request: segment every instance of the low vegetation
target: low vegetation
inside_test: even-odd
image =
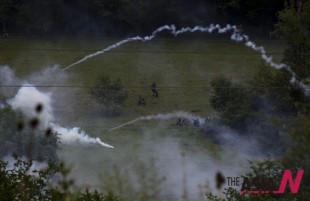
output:
[[[117,79],[113,81],[107,76],[103,76],[97,79],[97,83],[90,93],[100,105],[102,105],[104,112],[104,114],[111,116],[113,116],[121,114],[122,110],[121,106],[123,105],[128,96],[126,91],[125,91],[123,87],[120,79]]]

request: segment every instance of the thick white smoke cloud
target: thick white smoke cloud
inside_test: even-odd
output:
[[[14,110],[21,110],[28,118],[32,118],[37,117],[40,119],[40,123],[41,129],[45,129],[50,125],[48,124],[54,120],[53,114],[52,116],[51,97],[51,93],[45,93],[41,92],[33,86],[28,84],[24,84],[18,91],[14,98],[8,100],[7,102],[11,105]],[[37,115],[35,109],[38,104],[42,104],[44,107],[42,112],[38,114]]]
[[[168,138],[166,139],[158,140],[149,150],[156,155],[156,161],[160,172],[167,176],[167,180],[165,184],[163,184],[167,191],[173,192],[174,196],[174,200],[182,200],[183,189],[186,188],[188,194],[189,200],[202,200],[197,197],[201,193],[199,187],[200,186],[205,184],[207,188],[203,189],[204,193],[213,193],[222,196],[222,191],[224,187],[228,187],[226,182],[222,187],[222,189],[216,189],[216,181],[215,176],[218,171],[225,177],[233,176],[239,176],[247,172],[249,168],[248,160],[257,160],[261,159],[261,157],[248,155],[247,152],[242,153],[240,149],[237,149],[232,152],[232,147],[227,146],[226,149],[223,145],[222,150],[218,150],[219,154],[217,159],[210,154],[205,154],[205,152],[200,149],[194,149],[194,151],[187,151],[181,147],[181,143],[178,139]],[[249,149],[250,146],[244,145],[243,145],[245,149]],[[140,149],[146,149],[144,146]]]
[[[25,116],[29,118],[38,118],[40,122],[40,126],[39,129],[46,129],[50,127],[58,133],[60,140],[62,144],[72,144],[76,143],[81,144],[96,144],[104,147],[113,148],[113,146],[107,144],[101,141],[100,138],[93,138],[89,136],[83,131],[76,127],[72,128],[65,128],[61,126],[54,122],[56,120],[53,114],[52,99],[52,93],[48,93],[40,91],[32,85],[27,83],[26,81],[22,81],[16,77],[14,71],[7,66],[0,68],[1,76],[0,75],[1,83],[7,86],[11,85],[16,86],[21,83],[24,83],[18,90],[15,96],[7,101],[8,104],[11,105],[14,110],[18,110],[22,111]],[[48,84],[46,80],[51,80],[50,77],[54,75],[54,79],[53,77],[52,80],[60,79],[64,79],[67,77],[64,75],[55,76],[59,71],[63,72],[59,67],[55,66],[53,67],[44,69],[40,72],[34,74],[29,77],[29,80],[33,81],[37,85]],[[35,109],[38,104],[40,104],[43,106],[43,110],[38,114]],[[46,79],[47,76],[50,79]]]
[[[59,138],[60,138],[61,143],[66,144],[80,143],[81,144],[96,144],[110,148],[114,147],[103,142],[98,138],[92,138],[78,128],[64,128],[57,124],[52,123],[54,119],[52,112],[51,99],[51,93],[45,93],[41,92],[33,86],[29,85],[23,85],[18,91],[15,97],[9,100],[8,102],[14,109],[18,109],[22,111],[27,117],[31,118],[36,117],[35,110],[36,105],[41,104],[43,105],[43,110],[37,117],[39,118],[41,125],[41,129],[45,129],[50,126],[55,131],[60,134]]]
[[[159,136],[156,138],[161,129],[166,129],[159,126],[155,129],[141,128],[141,135],[149,136],[150,139],[143,139],[146,141],[141,145],[140,152],[152,153],[153,158],[156,162],[157,166],[157,170],[160,174],[164,175],[168,178],[162,185],[162,196],[167,197],[171,200],[182,200],[183,193],[185,188],[187,192],[189,200],[201,200],[198,196],[202,193],[212,193],[221,197],[225,197],[222,193],[223,187],[228,188],[227,183],[224,184],[222,189],[217,189],[216,184],[215,175],[219,172],[225,177],[239,177],[249,171],[249,165],[248,161],[261,161],[265,159],[267,155],[273,159],[273,153],[266,152],[262,149],[260,144],[254,135],[248,134],[252,137],[242,136],[227,127],[221,125],[210,119],[207,120],[203,117],[199,116],[183,111],[175,111],[175,112],[142,116],[111,129],[109,131],[119,129],[127,125],[133,124],[139,121],[147,121],[152,120],[165,121],[180,118],[189,119],[193,125],[193,120],[199,120],[199,135],[210,135],[209,138],[213,138],[221,144],[216,151],[215,156],[195,144],[190,140],[186,140],[186,146],[183,145],[182,139],[172,137],[173,133],[167,137],[163,138]],[[147,156],[141,155],[142,160],[147,162]],[[183,157],[181,153],[185,153]]]
[[[92,138],[87,135],[84,131],[80,130],[81,129],[77,127],[71,128],[65,128],[60,126],[56,124],[51,124],[52,127],[56,132],[62,134],[59,136],[62,143],[67,144],[73,144],[79,142],[77,143],[86,144],[97,144],[106,147],[110,148],[114,148],[114,147],[103,142],[98,137],[96,138]]]

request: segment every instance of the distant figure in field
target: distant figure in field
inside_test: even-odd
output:
[[[238,30],[239,34],[243,34],[243,28],[242,24],[237,24],[236,27]]]
[[[2,33],[2,37],[8,37],[8,33],[7,33],[6,29],[3,29]]]
[[[176,125],[181,126],[188,126],[190,122],[189,121],[188,119],[184,118],[183,119],[179,118],[178,117]]]
[[[199,119],[193,119],[193,125],[197,127],[201,126],[200,125]]]
[[[189,125],[190,121],[188,119],[184,118],[182,121],[182,125],[187,126]]]
[[[155,81],[154,80],[151,86],[152,96],[154,98],[158,98],[158,92],[156,88],[157,88],[157,85]]]
[[[205,118],[205,124],[207,124],[210,119],[209,115],[208,117]]]
[[[178,118],[177,121],[176,125],[180,126],[184,125],[182,123],[182,119],[180,118]]]
[[[145,106],[146,104],[145,99],[140,95],[139,94],[138,105],[142,106],[141,105]]]

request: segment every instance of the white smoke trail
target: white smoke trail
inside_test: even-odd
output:
[[[113,128],[112,128],[107,131],[112,131],[134,123],[138,121],[153,120],[167,120],[175,118],[184,118],[190,120],[198,120],[200,125],[204,123],[204,118],[199,116],[194,115],[188,112],[182,111],[176,111],[174,112],[162,114],[161,113],[159,114],[143,116],[137,118],[131,121],[125,123]]]
[[[14,110],[20,110],[29,118],[33,118],[35,117],[39,119],[40,123],[40,129],[46,129],[50,127],[59,134],[60,141],[64,144],[96,144],[101,146],[110,148],[114,148],[114,147],[103,142],[98,138],[93,138],[87,135],[84,131],[80,131],[80,129],[76,127],[72,128],[64,128],[57,124],[53,123],[54,117],[52,112],[51,97],[51,93],[45,93],[41,92],[30,84],[24,84],[18,91],[14,98],[7,100]],[[43,109],[38,115],[35,111],[35,109],[38,104],[43,104]]]
[[[59,125],[55,124],[51,124],[52,129],[58,133],[60,134],[59,137],[62,144],[70,145],[75,144],[85,144],[83,145],[93,144],[98,145],[109,148],[114,148],[114,147],[108,144],[103,142],[99,137],[93,138],[87,135],[84,131],[77,127],[71,128],[66,128],[62,127]]]
[[[296,79],[296,74],[291,68],[291,67],[283,63],[275,63],[271,56],[267,56],[266,52],[263,46],[257,46],[253,41],[249,40],[249,35],[241,34],[236,25],[232,25],[228,24],[226,26],[222,27],[219,25],[210,24],[210,25],[206,27],[200,26],[196,26],[192,28],[190,27],[184,27],[180,29],[176,29],[175,25],[165,25],[158,28],[154,31],[151,35],[142,37],[141,36],[137,36],[125,39],[92,54],[86,56],[80,60],[70,65],[62,70],[66,70],[73,66],[74,66],[91,58],[116,48],[126,43],[134,41],[141,41],[145,42],[154,39],[158,33],[165,31],[170,31],[171,34],[175,36],[181,35],[181,34],[190,32],[191,33],[196,32],[211,33],[217,30],[217,34],[223,34],[232,31],[231,40],[238,42],[244,41],[246,46],[251,48],[255,51],[260,53],[263,60],[269,65],[274,68],[278,69],[284,69],[288,71],[291,75],[291,83],[296,85],[303,90],[308,97],[310,94],[310,89],[304,84]]]
[[[92,138],[88,136],[85,132],[76,127],[72,128],[65,128],[60,126],[56,124],[51,124],[53,129],[54,130],[58,133],[60,133],[60,141],[65,144],[73,144],[79,142],[77,143],[84,144],[90,144],[88,143],[97,144],[106,147],[110,148],[114,148],[114,147],[101,141],[101,139],[97,137],[98,138]]]

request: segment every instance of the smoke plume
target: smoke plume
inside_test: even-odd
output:
[[[11,105],[14,110],[20,110],[29,118],[33,118],[37,116],[40,119],[40,123],[41,129],[45,129],[50,125],[48,124],[54,120],[54,118],[52,114],[51,99],[51,95],[52,94],[48,93],[41,92],[38,90],[33,86],[28,84],[24,84],[18,91],[14,98],[8,100],[7,102]],[[38,114],[36,113],[35,108],[37,104],[41,104],[44,106],[43,111]]]
[[[103,142],[98,137],[96,138],[92,138],[87,135],[84,131],[80,130],[81,129],[77,127],[71,128],[65,128],[60,126],[56,124],[51,124],[53,129],[58,133],[62,134],[60,136],[60,138],[61,142],[65,144],[73,144],[77,142],[83,144],[97,144],[103,146],[103,147],[114,148],[114,147]]]
[[[7,100],[7,103],[12,106],[13,109],[22,111],[25,116],[30,119],[34,118],[38,118],[40,123],[39,129],[46,129],[50,127],[58,133],[61,143],[66,144],[72,144],[76,143],[83,144],[96,144],[104,147],[113,148],[113,146],[107,144],[101,141],[100,138],[93,138],[89,136],[83,131],[76,127],[72,128],[65,128],[56,123],[55,124],[56,119],[53,113],[53,100],[51,92],[44,92],[40,91],[35,87],[27,82],[28,80],[32,81],[37,85],[47,85],[52,84],[47,81],[50,80],[65,80],[67,76],[59,74],[58,76],[54,76],[59,72],[63,72],[60,68],[56,66],[45,69],[41,71],[30,76],[27,80],[22,81],[16,77],[14,71],[7,66],[0,68],[1,76],[1,82],[6,87],[11,85],[14,87],[18,87],[19,84],[23,83],[16,93],[14,97]],[[40,113],[36,112],[35,107],[40,104],[43,108]],[[9,93],[4,94],[9,96]],[[46,79],[47,76],[50,79]]]

